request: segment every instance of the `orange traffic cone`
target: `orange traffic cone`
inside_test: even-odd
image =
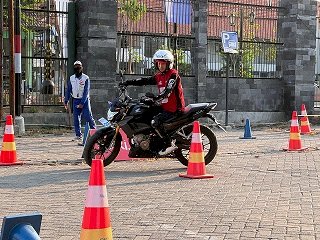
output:
[[[187,170],[187,174],[179,174],[180,177],[190,178],[194,179],[209,178],[213,178],[213,175],[206,174],[205,163],[203,149],[201,137],[200,126],[199,121],[195,121],[193,127],[192,139],[191,144],[189,158]]]
[[[14,133],[13,120],[11,115],[6,116],[6,123],[5,130],[3,138],[2,148],[0,158],[0,166],[15,165],[20,165],[24,163],[20,161],[17,161],[16,147],[14,137]]]
[[[82,224],[82,229],[80,235],[80,240],[85,240],[102,239],[113,240],[112,231],[110,220],[110,216],[108,200],[107,196],[106,183],[104,172],[103,164],[102,160],[98,159],[93,159],[92,162],[90,175],[89,180],[89,186],[87,192]]]
[[[290,129],[289,147],[284,149],[284,150],[291,151],[302,151],[308,148],[302,148],[302,146],[300,132],[299,128],[297,111],[293,111],[292,113],[292,117]]]
[[[302,104],[301,107],[301,115],[303,116],[300,121],[301,125],[300,131],[301,129],[301,134],[311,134],[311,129],[308,118],[306,109],[305,104]]]

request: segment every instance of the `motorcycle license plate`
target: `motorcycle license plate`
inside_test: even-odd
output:
[[[105,127],[109,127],[111,124],[108,120],[102,117],[103,118],[98,119],[99,122]]]

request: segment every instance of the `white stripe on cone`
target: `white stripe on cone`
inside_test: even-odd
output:
[[[201,143],[201,133],[193,133],[192,136],[192,142],[195,143]]]
[[[291,126],[299,126],[298,121],[297,119],[293,119],[291,122]]]
[[[104,186],[89,186],[87,192],[85,206],[88,207],[94,207],[98,208],[109,207],[108,201],[107,194],[106,186],[102,185]]]
[[[13,125],[6,125],[5,130],[5,134],[14,134],[14,130]]]

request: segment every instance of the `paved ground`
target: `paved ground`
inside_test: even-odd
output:
[[[175,160],[157,160],[116,162],[105,168],[112,226],[114,239],[150,240],[155,239],[200,239],[204,240],[237,239],[320,239],[320,159],[319,142],[320,134],[301,136],[303,145],[310,148],[304,152],[286,152],[281,150],[288,145],[290,132],[275,128],[266,128],[262,129],[253,129],[254,140],[243,140],[238,138],[244,134],[242,129],[232,130],[227,133],[216,131],[219,145],[218,154],[212,163],[206,167],[207,171],[216,177],[212,179],[191,180],[178,177],[179,173],[185,173],[187,169]],[[81,227],[85,195],[88,185],[89,167],[81,163],[82,147],[74,146],[70,132],[62,135],[45,135],[38,137],[16,137],[18,158],[25,162],[23,166],[0,167],[0,216],[38,211],[44,215],[40,235],[42,239],[69,240],[79,239]]]

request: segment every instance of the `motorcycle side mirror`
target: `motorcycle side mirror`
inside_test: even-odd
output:
[[[155,96],[152,92],[148,92],[144,95],[149,98],[154,98]]]

